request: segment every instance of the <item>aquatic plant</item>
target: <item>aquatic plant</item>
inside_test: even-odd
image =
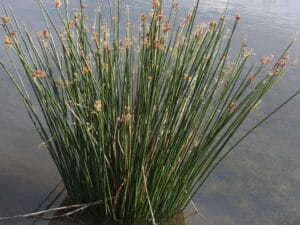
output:
[[[250,64],[248,59],[256,54],[243,42],[238,53],[229,58],[233,36],[241,16],[237,14],[229,32],[225,23],[225,14],[217,21],[196,25],[196,18],[199,0],[191,13],[186,16],[183,21],[178,21],[178,4],[174,3],[166,13],[162,1],[154,0],[150,16],[141,13],[140,24],[132,25],[126,18],[121,1],[117,1],[115,6],[109,6],[108,19],[102,12],[98,2],[93,23],[89,24],[85,13],[87,5],[80,0],[78,9],[69,10],[68,1],[55,1],[57,16],[54,20],[42,2],[38,0],[46,28],[34,37],[26,27],[20,26],[11,9],[4,7],[5,15],[1,17],[8,60],[12,68],[2,65],[19,92],[30,117],[55,163],[70,197],[74,203],[84,203],[103,201],[101,205],[90,210],[97,215],[103,213],[124,224],[155,224],[182,211],[216,166],[233,148],[227,145],[238,129],[267,92],[281,77],[289,58],[288,47],[267,72],[266,66],[273,59],[272,55],[264,57],[257,64]],[[24,69],[20,73],[18,63]],[[23,74],[28,77],[24,82]]]

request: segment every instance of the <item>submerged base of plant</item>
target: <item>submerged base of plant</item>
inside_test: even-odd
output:
[[[2,17],[2,25],[6,34],[5,39],[6,50],[12,62],[17,58],[22,65],[32,90],[28,91],[18,70],[12,72],[4,68],[20,93],[28,113],[51,155],[62,177],[69,195],[74,203],[88,203],[101,200],[101,205],[91,210],[98,215],[104,214],[123,224],[145,224],[145,220],[153,225],[182,211],[212,171],[231,149],[226,147],[228,142],[268,90],[279,80],[289,58],[287,49],[267,73],[264,67],[272,60],[272,56],[263,57],[258,64],[249,65],[248,59],[256,54],[247,48],[247,44],[243,43],[238,54],[229,61],[232,38],[241,16],[237,15],[231,31],[226,33],[225,18],[196,26],[195,21],[199,0],[191,13],[186,16],[182,22],[177,19],[178,5],[174,3],[166,15],[161,1],[154,0],[150,16],[141,13],[139,25],[132,25],[128,19],[125,29],[120,23],[124,17],[122,2],[117,0],[116,7],[110,7],[110,17],[107,23],[101,9],[101,4],[97,4],[93,22],[89,23],[85,12],[87,5],[81,1],[78,9],[69,11],[68,1],[55,1],[59,22],[53,20],[41,1],[37,1],[42,13],[46,28],[33,38],[28,30],[20,26],[10,9],[4,8],[6,15]],[[39,104],[36,110],[35,98]]]

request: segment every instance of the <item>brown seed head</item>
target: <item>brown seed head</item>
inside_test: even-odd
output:
[[[190,22],[192,18],[192,14],[190,13],[185,17],[184,22],[185,23],[189,23]]]
[[[211,20],[213,21],[210,21],[210,27],[214,29],[217,25],[217,22],[215,20]]]
[[[232,101],[229,105],[228,107],[231,111],[232,110],[236,109],[237,105],[236,103]]]
[[[76,72],[73,74],[74,78],[74,82],[80,82],[80,78],[78,73]]]
[[[276,76],[280,74],[280,70],[276,69],[274,69],[270,71],[269,74],[269,75],[274,76]]]
[[[256,54],[253,49],[247,50],[246,48],[244,51],[244,57],[249,57],[257,55]]]
[[[119,44],[121,47],[124,46],[124,41],[120,39],[119,42]]]
[[[161,11],[157,11],[156,15],[158,20],[160,21],[164,19],[164,16]]]
[[[97,32],[93,31],[95,32],[92,32],[92,38],[91,39],[95,41],[96,40],[98,40],[99,36]]]
[[[67,23],[69,27],[73,27],[75,25],[75,21],[73,20],[68,20]]]
[[[151,47],[150,46],[150,43],[148,38],[145,38],[143,45],[147,48]]]
[[[284,60],[280,59],[277,63],[277,64],[279,67],[283,67],[286,66],[287,62]]]
[[[45,72],[41,70],[37,70],[32,73],[33,78],[41,79],[46,77],[47,76]]]
[[[49,39],[50,37],[50,32],[48,30],[44,30],[43,32],[43,36],[45,39]]]
[[[160,48],[161,50],[161,44],[159,40],[156,40],[154,43],[154,48],[159,50]]]
[[[275,55],[270,54],[270,55],[264,57],[260,59],[260,61],[262,65],[266,65],[268,63],[273,60],[274,56]]]
[[[8,25],[10,21],[8,17],[6,16],[1,16],[1,22],[3,26],[7,26]]]
[[[96,100],[94,104],[94,110],[95,108],[96,112],[100,112],[102,109],[102,105],[103,107],[101,100]]]
[[[240,13],[237,13],[235,17],[236,21],[239,21],[241,18]]]
[[[195,37],[198,37],[202,35],[200,34],[204,34],[203,33],[207,27],[207,24],[203,24],[205,23],[197,25],[194,33]]]
[[[66,88],[70,86],[71,84],[72,83],[65,80],[60,79],[56,81],[55,81],[57,85],[58,86],[62,88]]]
[[[6,47],[12,47],[13,43],[13,39],[11,37],[7,36],[4,37],[4,42]]]
[[[147,21],[146,20],[146,15],[145,14],[141,14],[140,16],[140,20],[143,22]]]
[[[17,33],[16,30],[14,30],[8,35],[11,37],[15,37]]]
[[[130,48],[133,44],[133,40],[129,38],[126,38],[125,41],[125,46],[126,48]]]
[[[287,53],[285,53],[283,57],[282,58],[282,59],[287,60],[291,59],[290,58],[290,55],[288,51]]]
[[[255,80],[255,75],[254,74],[250,74],[248,78],[248,79],[250,82],[254,82]]]
[[[81,9],[84,9],[88,7],[89,6],[85,3],[81,3],[80,5]]]
[[[290,58],[290,57],[289,53],[285,53],[281,59],[280,58],[278,62],[277,63],[277,64],[279,67],[283,67],[287,65]]]
[[[55,0],[54,3],[56,8],[61,8],[62,4],[61,0]]]
[[[180,3],[176,2],[171,6],[174,8],[178,10],[179,8],[179,4]]]
[[[87,66],[84,66],[82,69],[82,71],[83,75],[87,75],[91,73],[91,69]]]
[[[168,32],[171,28],[171,26],[169,22],[167,22],[162,25],[162,30],[164,33]]]
[[[183,80],[184,79],[186,81],[190,81],[191,79],[191,78],[188,74],[184,74]]]
[[[159,0],[153,0],[153,7],[156,8],[161,6],[159,5],[161,5]]]

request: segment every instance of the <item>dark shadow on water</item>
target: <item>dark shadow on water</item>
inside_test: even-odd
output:
[[[48,225],[121,225],[112,221],[111,219],[107,218],[98,219],[90,217],[91,216],[78,215],[76,215],[71,218],[66,219],[62,220],[56,220],[50,221]],[[182,213],[180,214],[179,214],[165,222],[159,225],[186,225],[183,213]],[[149,225],[152,224],[150,221]],[[144,225],[146,224],[142,224],[140,225]]]
[[[53,225],[119,225],[111,219],[105,216],[101,217],[96,217],[92,215],[85,212],[81,212],[74,214],[70,216],[63,216],[69,211],[62,211],[52,214],[44,214],[38,217],[34,218],[28,223],[23,223],[23,225],[38,225],[42,224]],[[59,182],[47,195],[44,199],[42,199],[40,203],[34,211],[36,212],[53,208],[67,206],[72,204],[68,198],[66,194],[65,189],[62,182]],[[181,213],[159,225],[186,225],[185,220],[184,214]],[[58,217],[54,219],[47,219],[47,217]],[[146,225],[145,223],[140,225]],[[59,216],[63,215],[61,218]],[[149,225],[153,223],[150,222]]]

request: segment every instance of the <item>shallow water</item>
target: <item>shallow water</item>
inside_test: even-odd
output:
[[[267,224],[282,225],[300,225],[300,119],[300,96],[281,110],[237,147],[235,151],[224,160],[193,199],[200,213],[191,216],[187,216],[195,211],[191,205],[186,211],[186,225],[263,225]],[[60,191],[60,186],[44,203],[43,200],[60,180],[59,176],[46,150],[37,148],[41,142],[26,114],[14,87],[3,76],[2,70],[0,76],[0,216],[20,214],[33,211],[42,203],[42,208],[46,207]],[[242,17],[236,39],[239,40],[247,33],[250,46],[255,49],[258,57],[271,53],[276,55],[285,48],[296,31],[300,31],[300,0],[231,0],[229,7],[228,16],[229,22],[238,11]],[[300,88],[300,65],[292,66],[286,75],[264,100],[263,104],[252,115],[245,126],[241,129],[240,135],[294,91]],[[5,0],[11,4],[22,21],[38,30],[42,28],[38,12],[33,0]],[[205,21],[215,17],[225,6],[227,0],[203,0],[200,7],[200,20]],[[148,0],[132,0],[128,1],[132,8],[142,10],[150,5]],[[0,225],[19,224],[30,224],[33,220],[0,221]],[[300,58],[300,41],[297,41],[292,49],[293,58]],[[194,0],[181,0],[182,10],[186,11],[192,7]],[[63,200],[63,193],[53,205],[57,205]],[[37,221],[36,224],[51,224],[46,221]],[[5,56],[2,45],[0,56]],[[46,3],[50,5],[53,1],[47,0]],[[93,0],[88,0],[91,5]],[[134,15],[137,10],[132,10]]]

